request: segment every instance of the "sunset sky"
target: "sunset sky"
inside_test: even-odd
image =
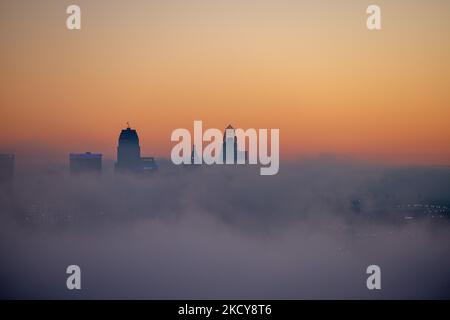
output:
[[[118,135],[128,122],[139,132],[143,154],[169,158],[173,143],[169,142],[172,130],[182,127],[192,130],[193,120],[203,120],[205,127],[225,128],[229,123],[241,128],[280,128],[281,159],[328,154],[344,155],[371,160],[405,164],[450,164],[450,0],[370,0],[170,0],[158,1],[144,0],[46,1],[0,0],[0,116],[1,122],[0,153],[11,152],[27,157],[46,155],[65,159],[69,152],[99,151],[109,158],[115,158]],[[377,3],[382,9],[382,31],[369,31],[366,27],[366,7]],[[66,6],[78,4],[82,11],[82,31],[69,31],[66,27]]]

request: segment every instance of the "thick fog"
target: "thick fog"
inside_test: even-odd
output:
[[[0,225],[0,298],[179,298],[273,299],[322,298],[450,298],[450,167],[384,167],[355,162],[332,159],[316,159],[281,164],[279,174],[274,176],[259,176],[259,167],[218,166],[214,167],[177,167],[160,160],[160,171],[147,176],[115,174],[107,162],[101,175],[70,175],[64,164],[40,165],[18,165],[13,187],[2,191]],[[66,289],[66,267],[73,264],[81,266],[81,291]],[[368,290],[366,286],[366,267],[373,264],[381,266],[381,290]]]

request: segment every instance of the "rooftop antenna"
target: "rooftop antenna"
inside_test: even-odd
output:
[[[130,126],[129,122],[126,122],[128,130],[129,128],[130,130]]]

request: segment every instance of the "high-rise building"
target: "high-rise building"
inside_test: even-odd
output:
[[[237,137],[235,133],[235,129],[230,125],[228,125],[224,132],[223,141],[223,149],[222,153],[223,157],[223,162],[227,164],[227,157],[229,162],[236,164],[238,160],[243,160],[244,163],[247,163],[248,156],[247,151],[240,149],[238,145]],[[227,130],[231,130],[232,134],[227,137]],[[230,154],[226,155],[228,151]],[[245,149],[245,144],[244,147]]]
[[[13,182],[14,174],[15,160],[15,156],[12,154],[0,154],[0,183],[3,184],[10,184]]]
[[[83,173],[93,172],[100,173],[102,169],[102,154],[87,152],[82,154],[71,153],[69,157],[70,161],[70,171],[72,174]]]
[[[237,138],[235,133],[235,129],[230,125],[228,125],[225,130],[224,132],[223,139],[223,162],[227,164],[227,158],[229,162],[233,161],[233,163],[237,163],[237,155],[238,151],[237,144]],[[227,133],[228,129],[233,134],[227,137]],[[228,156],[227,154],[228,151]]]
[[[129,127],[123,130],[122,129],[119,139],[117,151],[117,157],[116,170],[123,171],[139,171],[142,167],[141,162],[140,151],[139,138],[136,130],[132,129]]]
[[[115,167],[116,171],[123,172],[145,173],[149,173],[157,170],[158,166],[154,158],[154,157],[141,157],[139,139],[138,135],[136,130],[135,130],[128,127],[120,132],[119,141],[117,152],[117,161]]]

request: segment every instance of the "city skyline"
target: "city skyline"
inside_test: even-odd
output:
[[[149,299],[164,306],[163,318],[201,317],[276,318],[286,311],[283,300],[355,300],[450,299],[450,0],[169,0],[0,0],[0,120],[0,299],[115,300]],[[301,305],[287,313],[302,315]],[[150,306],[149,317],[159,316]]]
[[[33,160],[33,158],[40,161],[66,161],[67,155],[88,153],[95,152],[100,152],[105,159],[113,160],[117,159],[117,145],[113,143],[109,143],[102,145],[93,144],[91,139],[77,141],[75,148],[66,147],[62,149],[56,149],[49,146],[42,146],[36,144],[25,149],[19,144],[15,145],[9,144],[0,145],[2,154],[13,154],[24,160]],[[280,152],[280,159],[289,163],[302,159],[331,158],[361,161],[377,162],[381,164],[392,165],[437,165],[446,166],[450,165],[450,160],[436,160],[430,160],[430,154],[423,155],[419,151],[408,154],[404,154],[405,158],[397,159],[392,153],[391,155],[374,153],[368,154],[345,152],[344,153],[322,150],[324,151],[298,153],[294,156],[287,156]],[[170,160],[170,149],[173,144],[169,140],[167,144],[169,149],[167,153],[161,153],[155,152],[158,148],[152,147],[148,142],[143,144],[143,153],[152,153],[154,158]],[[280,145],[283,145],[283,140],[280,140]]]
[[[127,121],[140,129],[143,152],[166,158],[170,153],[170,133],[174,128],[185,127],[198,118],[209,127],[221,128],[229,120],[238,127],[279,128],[283,135],[280,144],[280,157],[284,160],[330,154],[398,164],[448,165],[450,161],[449,95],[450,71],[450,48],[446,32],[450,27],[448,16],[449,1],[378,1],[383,13],[383,30],[371,33],[366,27],[366,5],[354,0],[309,2],[275,1],[245,1],[241,3],[194,1],[188,6],[181,1],[136,1],[131,5],[108,1],[78,1],[84,12],[83,30],[72,32],[65,29],[66,3],[46,0],[38,3],[4,1],[0,11],[7,13],[0,23],[0,38],[5,45],[0,55],[2,71],[0,77],[2,130],[0,150],[25,156],[64,157],[67,153],[100,150],[108,158],[114,158],[116,131]]]

